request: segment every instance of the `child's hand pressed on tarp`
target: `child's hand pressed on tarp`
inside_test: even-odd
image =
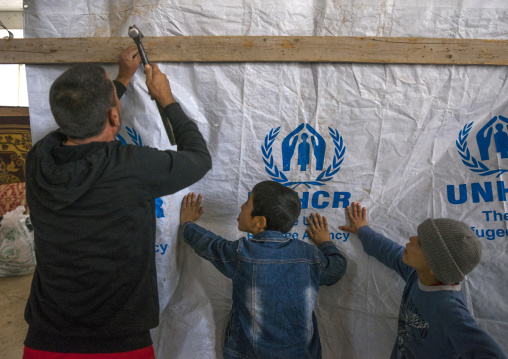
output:
[[[339,229],[353,233],[358,234],[361,227],[368,225],[366,208],[361,206],[361,203],[353,202],[351,206],[346,207],[346,212],[350,220],[350,226],[339,226]]]
[[[322,216],[318,213],[311,213],[311,215],[307,217],[309,224],[310,229],[307,229],[307,233],[317,246],[327,241],[331,241],[326,217]]]
[[[186,222],[195,222],[203,213],[203,209],[201,206],[202,198],[202,194],[198,195],[196,200],[196,193],[191,192],[187,195],[185,195],[182,201],[180,217],[180,223],[182,227]]]

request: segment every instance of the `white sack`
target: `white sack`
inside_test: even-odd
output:
[[[19,206],[13,210],[5,213],[0,221],[0,277],[9,276],[15,276],[28,274],[34,271],[36,263],[34,248],[34,239],[33,230],[28,220],[29,215],[24,213],[27,209],[23,206]]]
[[[364,254],[356,235],[345,236],[337,227],[345,223],[344,200],[361,201],[368,209],[370,226],[402,244],[416,232],[416,226],[428,217],[450,217],[467,222],[479,232],[483,245],[483,260],[463,285],[472,315],[508,352],[508,268],[506,200],[499,197],[497,182],[507,180],[508,160],[496,151],[494,134],[489,135],[488,159],[482,160],[476,134],[504,123],[498,116],[508,117],[508,71],[506,67],[351,64],[270,63],[227,63],[221,64],[167,63],[159,65],[169,78],[175,96],[206,137],[213,159],[213,170],[201,181],[188,190],[203,193],[205,213],[198,223],[231,240],[246,234],[238,232],[236,218],[249,190],[259,181],[285,176],[288,182],[307,182],[294,187],[307,205],[291,235],[304,237],[303,217],[317,211],[327,216],[335,243],[349,258],[347,274],[336,286],[320,288],[317,316],[325,358],[387,358],[395,340],[398,310],[403,284],[396,274]],[[369,0],[365,1],[216,1],[84,0],[68,1],[30,0],[25,11],[25,37],[71,37],[126,36],[129,25],[136,24],[146,36],[239,35],[310,35],[472,38],[508,39],[508,2],[478,0],[439,2]],[[161,325],[152,332],[158,358],[220,358],[231,302],[231,283],[208,263],[198,257],[181,241],[178,224],[180,200],[187,190],[163,199],[164,218],[159,218],[156,251],[161,310]],[[124,126],[119,134],[128,141],[163,149],[170,148],[155,105],[149,98],[140,68],[122,99]],[[49,110],[48,93],[51,83],[67,66],[28,66],[28,80],[32,134],[34,142],[56,127]],[[296,135],[320,136],[326,145],[323,170],[316,168],[318,158],[311,151],[305,172],[298,163],[298,148],[289,164],[290,171],[285,172],[281,152],[283,140],[302,124],[309,124]],[[313,185],[329,167],[328,181]],[[117,66],[105,66],[111,78],[116,76]]]

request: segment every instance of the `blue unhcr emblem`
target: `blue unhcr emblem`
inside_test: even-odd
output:
[[[462,159],[463,164],[467,166],[471,171],[477,173],[482,176],[492,175],[497,173],[497,178],[503,173],[508,171],[508,169],[489,169],[482,161],[487,161],[490,159],[489,148],[494,141],[495,152],[499,154],[502,159],[508,158],[508,135],[505,131],[505,125],[502,123],[495,124],[498,119],[508,125],[508,118],[501,116],[495,116],[477,132],[476,138],[481,160],[477,160],[474,156],[472,156],[468,147],[467,139],[474,122],[465,125],[459,134],[456,144],[458,152]],[[494,126],[496,130],[494,133]]]
[[[342,138],[337,130],[329,128],[329,133],[333,140],[334,148],[334,155],[332,163],[324,170],[324,160],[326,149],[326,143],[322,136],[310,125],[302,123],[282,140],[281,148],[283,167],[281,172],[274,162],[272,147],[275,140],[279,133],[280,127],[275,128],[270,131],[261,147],[266,172],[270,175],[271,179],[284,185],[294,189],[301,184],[305,185],[309,188],[313,185],[325,185],[325,182],[330,181],[339,170],[344,158],[346,147],[343,142]],[[297,166],[300,172],[306,172],[311,161],[311,149],[315,159],[316,167],[316,171],[321,171],[314,181],[290,181],[283,172],[290,171],[292,158],[297,154]],[[300,134],[305,129],[310,133],[304,132]]]
[[[143,145],[142,142],[141,136],[138,134],[134,128],[130,128],[126,126],[125,127],[129,136],[133,142],[137,147],[141,147]],[[156,198],[155,200],[156,212],[156,218],[163,218],[164,216],[164,212],[162,208],[163,203],[162,198]],[[117,134],[115,138],[115,139],[120,141],[122,144],[122,146],[126,146],[127,142],[124,137],[119,134]]]
[[[129,136],[133,142],[137,147],[141,147],[142,145],[142,140],[140,135],[138,135],[135,129],[125,126],[126,129]],[[121,142],[124,147],[127,143],[126,141],[121,135],[117,134],[118,135],[114,138]]]

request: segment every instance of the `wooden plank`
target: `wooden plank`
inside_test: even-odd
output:
[[[374,37],[290,36],[175,36],[171,37],[145,37],[142,42],[147,49],[150,61],[159,62],[325,62],[408,64],[481,65],[508,65],[508,40],[460,39]],[[0,40],[0,63],[46,64],[88,62],[109,63],[116,62],[119,51],[134,43],[131,38],[96,38],[43,38]]]
[[[29,108],[27,107],[6,107],[0,106],[0,117],[24,117],[29,116]]]

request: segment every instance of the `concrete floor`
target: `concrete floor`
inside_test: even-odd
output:
[[[24,319],[24,311],[29,292],[33,274],[28,275],[12,277],[0,277],[0,358],[5,359],[21,359],[23,351],[23,343],[28,327]]]

